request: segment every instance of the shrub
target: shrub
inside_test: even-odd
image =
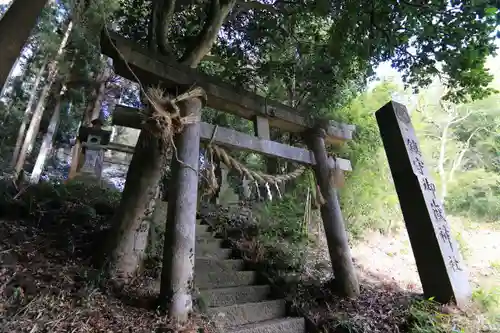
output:
[[[2,215],[6,217],[32,217],[39,218],[49,214],[57,214],[60,218],[67,212],[75,210],[75,207],[80,207],[85,216],[91,211],[95,211],[98,215],[109,215],[113,213],[120,199],[121,193],[115,190],[102,188],[96,184],[89,184],[77,181],[73,181],[66,184],[55,184],[44,182],[34,185],[30,185],[20,190],[14,187],[10,181],[2,181],[0,184],[1,197],[0,198],[0,204]]]
[[[346,173],[345,187],[340,190],[340,201],[348,231],[353,239],[360,239],[368,231],[376,230],[384,233],[390,231],[393,227],[401,225],[402,217],[396,192],[394,188],[390,171],[375,117],[373,113],[390,100],[391,93],[397,90],[397,87],[386,81],[373,90],[360,96],[346,107],[336,111],[334,116],[337,120],[356,125],[356,129],[353,140],[346,142],[340,154],[350,160],[353,170]]]
[[[485,315],[487,323],[495,324],[500,323],[500,286],[496,286],[489,289],[484,289],[480,288],[475,290],[473,293],[473,300],[479,305],[481,312]]]
[[[409,326],[407,331],[410,333],[446,333],[450,332],[450,326],[451,316],[442,313],[439,309],[439,305],[432,300],[420,300],[411,305],[409,313]]]
[[[0,184],[0,218],[7,219],[16,219],[40,231],[54,236],[55,241],[54,246],[61,251],[70,251],[78,256],[87,258],[92,255],[94,245],[98,244],[104,233],[109,227],[109,223],[119,202],[121,194],[116,190],[100,188],[98,184],[91,184],[75,181],[64,184],[41,183],[36,185],[29,185],[19,191],[10,181],[2,180]]]
[[[449,193],[446,200],[446,207],[449,213],[460,216],[492,222],[498,220],[500,215],[500,175],[480,169],[475,169],[459,174],[454,182],[450,184]]]

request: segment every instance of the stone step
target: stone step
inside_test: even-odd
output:
[[[205,239],[212,239],[216,237],[216,235],[210,231],[206,231],[202,232],[196,232],[196,238]]]
[[[243,270],[244,266],[244,261],[241,259],[232,259],[220,260],[209,258],[203,258],[197,257],[195,263],[195,270],[201,274],[207,272],[211,272],[236,271]]]
[[[205,304],[210,307],[220,307],[246,303],[252,303],[266,300],[270,293],[270,285],[257,285],[255,286],[244,286],[204,290],[200,292],[200,296]]]
[[[197,247],[201,246],[206,248],[208,247],[212,247],[219,248],[222,246],[223,242],[223,240],[222,239],[218,239],[213,237],[209,238],[203,238],[196,236],[196,245]]]
[[[222,333],[271,333],[305,333],[306,331],[305,321],[304,318],[295,318],[287,317],[285,318],[275,319],[262,322],[254,323],[232,328],[230,327],[226,328]]]
[[[208,225],[204,225],[196,224],[196,231],[195,229],[196,235],[197,235],[201,233],[204,233],[209,231],[210,226]]]
[[[198,247],[198,245],[195,249],[196,258],[200,257],[207,258],[219,259],[221,260],[228,259],[231,257],[232,253],[232,249],[224,248],[206,247],[202,246]]]
[[[284,300],[274,300],[270,301],[252,303],[240,304],[229,306],[213,308],[208,309],[207,314],[216,322],[218,327],[235,327],[243,325],[271,320],[283,317],[286,315],[286,304]]]
[[[202,290],[234,287],[251,285],[255,283],[257,279],[257,274],[253,271],[228,271],[221,274],[221,272],[207,272],[195,274],[195,285],[198,289]]]
[[[221,250],[227,249],[222,247],[222,241],[212,241],[210,242],[196,242],[195,248],[196,250],[195,252],[198,256],[198,253],[212,253],[217,252]],[[219,255],[226,256],[226,253],[223,253],[224,251],[219,254]],[[225,258],[220,258],[222,259],[229,258],[227,257],[223,257]],[[229,252],[229,257],[232,253],[232,250],[230,254]]]

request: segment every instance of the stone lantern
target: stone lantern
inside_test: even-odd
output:
[[[82,167],[80,171],[82,174],[89,175],[95,175],[100,181],[102,174],[102,170],[105,150],[110,141],[111,131],[103,130],[102,127],[103,123],[102,119],[98,118],[92,121],[90,126],[84,126],[80,127],[78,137],[83,146],[85,159]]]

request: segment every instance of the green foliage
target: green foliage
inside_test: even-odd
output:
[[[63,224],[68,222],[72,224],[97,222],[96,221],[111,217],[120,200],[121,193],[115,190],[103,188],[96,184],[90,184],[77,181],[73,181],[66,184],[55,184],[43,182],[36,185],[30,185],[23,189],[19,190],[13,187],[11,181],[2,181],[1,186],[0,209],[3,217],[16,218],[31,218],[40,221],[45,221],[50,224]]]
[[[284,238],[294,242],[298,242],[302,241],[306,232],[304,222],[305,201],[304,198],[298,198],[286,193],[282,199],[266,203],[261,217],[262,221],[262,237],[269,239],[280,238]]]
[[[390,100],[391,94],[397,91],[397,87],[392,84],[385,82],[376,87],[373,91],[365,93],[353,101],[350,105],[335,112],[335,117],[347,123],[356,124],[356,131],[354,140],[348,142],[341,152],[341,155],[345,155],[352,163],[353,171],[346,173],[345,187],[340,190],[340,199],[348,230],[354,238],[361,238],[367,230],[378,230],[382,232],[390,231],[391,227],[401,220],[398,198],[397,198],[381,141],[377,123],[373,113]]]
[[[312,2],[306,4],[284,3],[267,4],[252,10],[242,10],[230,16],[224,27],[224,37],[219,38],[212,51],[220,58],[219,63],[228,64],[220,72],[222,77],[231,77],[230,81],[242,82],[248,88],[257,87],[264,95],[279,99],[290,105],[298,106],[309,113],[321,114],[326,105],[334,104],[340,107],[348,103],[350,95],[364,85],[365,78],[372,74],[372,68],[383,61],[391,60],[394,67],[404,74],[404,81],[416,89],[427,86],[437,74],[447,78],[447,86],[451,88],[448,97],[455,100],[480,99],[492,91],[487,85],[493,77],[484,69],[485,59],[496,51],[494,32],[498,24],[499,15],[492,12],[496,7],[496,1],[473,2],[469,1],[438,1],[431,4],[419,4],[409,1],[394,1],[375,1],[369,4],[359,1]],[[245,68],[244,64],[251,64],[255,71],[241,71],[234,77],[234,68]]]
[[[304,248],[308,242],[308,223],[305,218],[307,185],[303,177],[292,191],[288,191],[283,197],[284,198],[266,202],[259,214],[258,233],[255,239],[262,247],[265,264],[267,268],[277,272],[296,272],[302,270],[305,253]]]
[[[427,86],[437,74],[447,78],[447,84],[451,89],[449,97],[456,100],[479,99],[492,92],[488,85],[492,78],[484,67],[485,59],[495,52],[494,33],[498,25],[498,10],[495,14],[496,2],[492,0],[479,2],[463,1],[438,1],[431,4],[418,4],[407,1],[375,1],[367,5],[364,1],[342,1],[329,3],[325,1],[300,3],[287,2],[238,4],[229,14],[213,46],[198,68],[222,80],[297,108],[307,115],[327,115],[329,107],[342,108],[365,87],[366,78],[373,74],[373,68],[383,61],[391,60],[394,67],[404,73],[405,82],[415,88]],[[199,4],[176,4],[176,9],[168,23],[168,36],[155,36],[165,40],[169,47],[169,56],[182,60],[186,52],[200,43],[200,33],[206,30],[203,25],[211,20],[216,11],[210,10],[210,3]],[[148,2],[133,0],[119,0],[120,8],[113,17],[116,28],[120,33],[145,46],[156,48],[151,42],[154,32],[151,11],[153,6]],[[169,2],[161,2],[158,14],[167,10],[164,6]],[[155,22],[160,25],[166,22]]]
[[[481,312],[485,313],[487,322],[496,325],[500,322],[500,286],[496,286],[489,289],[485,289],[481,288],[474,290],[473,295],[473,299],[480,307]]]
[[[439,311],[439,304],[430,299],[415,302],[410,309],[410,315],[408,333],[450,333],[450,316]]]
[[[479,219],[487,221],[497,221],[500,214],[500,175],[496,173],[486,171],[482,169],[476,169],[458,174],[455,180],[450,186],[448,197],[446,203],[447,211],[452,214],[466,216],[472,219]]]
[[[500,156],[500,126],[500,107],[500,93],[485,99],[461,107],[474,111],[471,115],[457,125],[454,130],[454,134],[458,142],[465,143],[469,142],[469,148],[465,155],[464,169],[483,168],[488,171],[500,172],[500,161],[497,156]]]
[[[68,259],[80,259],[87,260],[99,254],[95,249],[102,246],[102,240],[110,226],[109,223],[119,202],[120,194],[117,190],[102,189],[96,184],[91,184],[75,181],[64,184],[41,183],[36,185],[30,185],[21,189],[14,187],[11,180],[2,180],[0,184],[0,218],[7,220],[15,220],[29,230],[42,234],[50,239],[51,255],[61,255]]]
[[[417,111],[412,114],[412,120],[418,136],[428,169],[434,176],[440,195],[446,194],[445,203],[448,212],[454,215],[474,219],[494,221],[498,219],[498,171],[500,146],[499,127],[500,129],[498,104],[500,95],[493,95],[485,99],[465,104],[455,104],[442,101],[443,88],[437,81],[431,88],[419,95]]]

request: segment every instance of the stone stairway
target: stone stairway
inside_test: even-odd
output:
[[[287,308],[284,299],[274,299],[271,294],[271,289],[269,285],[258,284],[259,282],[256,272],[245,270],[244,260],[232,258],[233,250],[222,247],[224,240],[216,238],[210,230],[209,226],[197,219],[196,234],[195,286],[200,290],[200,300],[208,309],[208,314],[213,318],[222,333],[305,333],[305,319],[287,316]]]

